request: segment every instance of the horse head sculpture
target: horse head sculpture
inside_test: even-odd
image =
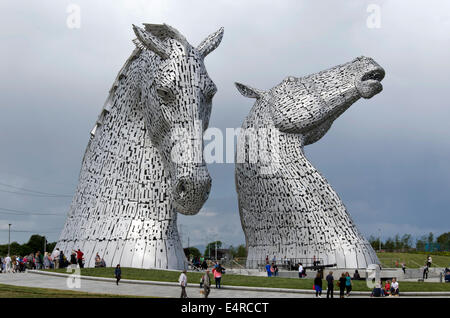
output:
[[[370,264],[379,262],[371,246],[358,231],[338,196],[326,180],[308,161],[303,150],[304,146],[314,143],[324,136],[336,119],[360,98],[370,98],[382,91],[381,81],[386,73],[372,58],[360,57],[352,61],[315,74],[302,77],[288,77],[272,89],[265,91],[236,83],[239,92],[246,97],[255,98],[256,102],[242,126],[243,130],[271,129],[270,133],[264,135],[276,139],[264,149],[257,149],[263,155],[254,162],[249,162],[246,155],[241,156],[244,162],[237,162],[235,171],[241,221],[246,238],[248,250],[247,267],[254,267],[268,255],[281,259],[290,259],[296,262],[311,263],[314,258],[320,259],[327,264],[336,264],[342,268],[363,268]],[[252,147],[247,140],[240,138],[241,142],[238,146],[238,153],[252,152]],[[275,168],[263,170],[272,158],[279,158]],[[261,141],[264,137],[252,139]]]
[[[208,197],[211,185],[211,180],[203,158],[203,131],[208,127],[213,97],[217,89],[208,75],[203,59],[219,45],[223,36],[223,28],[212,34],[196,47],[189,44],[183,35],[171,26],[145,23],[143,28],[132,25],[137,37],[134,41],[136,47],[118,74],[101,113],[92,132],[83,160],[78,185],[63,232],[57,245],[67,255],[74,249],[82,249],[86,256],[86,266],[93,266],[93,255],[99,253],[105,260],[107,266],[116,265],[144,268],[164,268],[179,269],[186,268],[186,261],[177,230],[177,212],[188,215],[197,214]]]

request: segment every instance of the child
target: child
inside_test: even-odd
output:
[[[385,294],[387,297],[390,293],[390,289],[391,287],[389,279],[388,281],[386,281],[384,289],[385,289]]]

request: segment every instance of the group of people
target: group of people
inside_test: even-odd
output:
[[[30,269],[54,269],[52,268],[66,267],[67,260],[62,252],[56,255],[46,252],[42,254],[39,250],[35,253],[32,253],[28,255],[22,256],[15,255],[9,256],[9,255],[3,258],[0,258],[0,272],[11,273],[25,272],[25,270]],[[54,265],[58,263],[58,267]]]
[[[22,256],[15,255],[9,256],[9,255],[0,259],[0,272],[5,273],[15,273],[24,272],[28,269],[33,269],[50,268],[48,264],[48,260],[47,253],[43,255],[39,252],[35,253],[32,253],[28,255]]]
[[[391,280],[393,281],[387,280],[385,284],[384,289],[382,288],[382,284],[381,282],[377,283],[374,289],[372,290],[371,297],[376,297],[395,296],[399,296],[399,284],[395,277]]]
[[[273,262],[270,264],[266,264],[265,269],[267,273],[268,277],[277,276],[278,276],[279,271],[278,266],[274,263]]]
[[[75,251],[76,250],[73,250],[70,256],[70,260],[67,260],[66,256],[65,256],[63,251],[58,248],[55,248],[51,255],[51,257],[53,260],[53,267],[51,267],[56,269],[60,268],[64,268],[68,266],[69,265],[77,265],[81,268],[85,267],[84,266],[84,253],[79,249]]]
[[[360,275],[356,269],[352,279],[349,272],[342,273],[340,278],[336,283],[337,287],[339,287],[340,293],[340,298],[344,298],[344,296],[349,297],[352,289],[352,280],[360,280]],[[327,287],[327,298],[334,298],[334,281],[335,281],[332,270],[326,277]],[[322,282],[323,276],[322,272],[318,271],[315,278],[313,287],[316,292],[316,297],[320,298],[322,294]]]
[[[200,286],[202,295],[203,294],[204,298],[208,298],[210,291],[211,287],[211,283],[210,270],[206,269],[200,280]],[[212,269],[212,273],[215,280],[216,289],[221,289],[221,279],[223,274],[225,274],[225,269],[220,263],[216,262],[215,263]],[[181,298],[187,298],[186,288],[187,286],[187,271],[183,270],[179,277],[179,282],[181,289]]]
[[[65,268],[71,264],[77,264],[82,268],[84,264],[83,252],[79,248],[77,251],[73,251],[69,260],[62,250],[61,252],[57,247],[52,253],[46,252],[42,253],[39,251],[24,256],[12,255],[13,256],[0,257],[0,273],[15,273],[24,272],[28,269],[34,269],[38,270],[45,269],[52,269]]]
[[[194,269],[197,270],[201,269],[202,270],[206,270],[208,267],[208,265],[204,257],[196,256],[198,257],[193,257],[192,262]]]

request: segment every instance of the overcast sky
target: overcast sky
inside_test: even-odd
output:
[[[301,76],[317,72],[363,55],[373,57],[386,71],[383,92],[369,100],[360,100],[338,119],[325,137],[305,150],[312,163],[321,171],[340,196],[360,229],[367,236],[378,235],[380,228],[383,237],[407,233],[417,236],[431,232],[438,234],[449,231],[450,181],[450,110],[448,101],[450,65],[450,1],[351,1],[249,1],[226,0],[202,1],[87,1],[1,1],[0,6],[0,199],[0,245],[8,242],[8,223],[13,223],[12,241],[25,242],[32,233],[45,234],[51,242],[58,239],[77,183],[82,157],[92,129],[116,74],[133,49],[131,24],[150,23],[167,23],[182,32],[192,45],[197,45],[208,35],[223,25],[225,32],[222,44],[204,60],[208,71],[218,88],[213,104],[210,126],[222,129],[240,127],[254,101],[241,96],[232,84],[237,81],[262,89],[270,89],[288,75]],[[233,164],[209,164],[213,183],[211,195],[201,212],[195,217],[180,216],[184,245],[205,245],[207,240],[221,239],[227,245],[244,243],[237,205]],[[72,3],[80,7],[80,28],[69,28],[67,8]],[[366,10],[372,3],[380,8],[380,28],[369,28],[366,20],[375,12]],[[49,197],[35,192],[24,193],[15,187],[61,195]],[[54,214],[46,216],[18,215],[18,211]]]

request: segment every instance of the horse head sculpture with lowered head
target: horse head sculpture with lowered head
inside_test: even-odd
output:
[[[196,214],[200,209],[207,198],[210,190],[211,180],[203,158],[202,145],[202,136],[208,125],[211,112],[212,99],[217,90],[215,85],[208,75],[204,63],[204,58],[220,44],[223,34],[223,28],[206,38],[198,47],[194,47],[189,44],[183,35],[173,28],[167,25],[145,24],[145,29],[133,26],[137,39],[137,45],[143,49],[143,59],[147,62],[140,71],[141,76],[139,91],[141,106],[153,145],[159,149],[164,164],[170,173],[172,180],[174,199],[178,212],[185,214]]]
[[[182,269],[186,267],[186,260],[177,230],[177,213],[193,215],[199,212],[210,192],[211,180],[203,158],[203,131],[208,127],[213,97],[217,89],[205,69],[204,58],[220,44],[223,34],[223,28],[210,35],[196,47],[189,44],[183,35],[173,28],[165,24],[144,24],[144,28],[133,26],[136,47],[118,74],[105,104],[93,130],[83,160],[78,185],[64,229],[56,246],[69,255],[72,249],[82,249],[85,254],[86,266],[94,266],[94,255],[100,254],[108,266],[118,264],[129,267]]]

